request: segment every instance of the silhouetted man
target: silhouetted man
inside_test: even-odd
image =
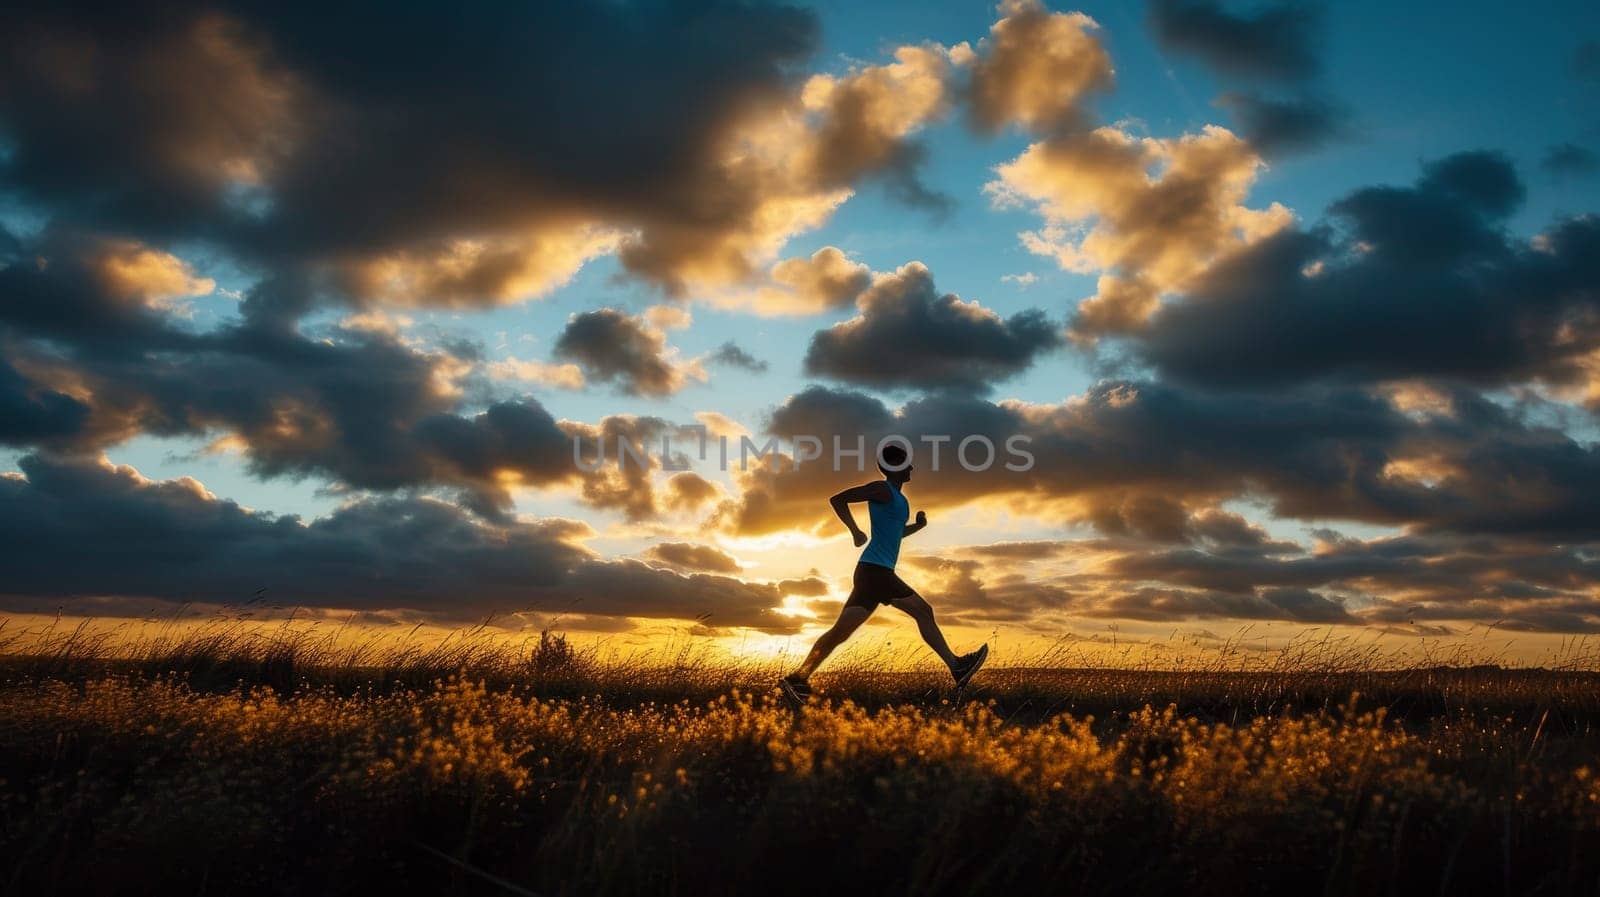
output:
[[[835,648],[844,643],[879,605],[891,605],[913,617],[924,640],[948,666],[958,687],[965,687],[987,658],[988,645],[959,658],[951,651],[934,617],[932,607],[894,573],[902,539],[926,527],[926,513],[918,511],[915,522],[908,525],[909,505],[901,490],[911,478],[912,466],[903,447],[891,443],[882,449],[878,466],[885,479],[844,490],[830,498],[831,506],[850,531],[856,546],[867,544],[854,571],[853,588],[835,624],[819,638],[797,671],[779,682],[787,699],[801,705],[812,695],[807,679]],[[867,502],[871,529],[871,541],[855,523],[849,504]]]

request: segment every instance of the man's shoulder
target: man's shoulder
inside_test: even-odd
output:
[[[867,494],[869,501],[878,502],[887,502],[892,500],[892,491],[886,480],[874,480],[859,487]]]

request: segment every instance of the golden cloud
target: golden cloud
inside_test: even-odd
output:
[[[622,239],[618,232],[596,224],[552,225],[522,235],[447,240],[436,246],[421,246],[390,252],[348,258],[332,264],[333,279],[343,290],[356,297],[409,306],[473,307],[513,302],[541,296],[568,283],[581,267],[593,258],[614,252]]]
[[[516,380],[556,388],[572,390],[582,389],[586,381],[580,368],[573,363],[553,364],[512,358],[491,363],[486,367],[490,377],[499,380]]]
[[[871,283],[874,275],[869,266],[852,260],[838,247],[826,246],[806,258],[790,258],[779,262],[770,269],[768,282],[753,289],[713,295],[708,298],[711,303],[723,308],[748,310],[765,317],[810,315],[850,305]]]
[[[1038,0],[1009,0],[1001,5],[1002,19],[995,23],[975,54],[957,53],[957,58],[971,61],[971,110],[974,121],[982,130],[995,131],[1012,122],[1030,130],[1048,130],[1074,121],[1080,104],[1088,94],[1110,88],[1115,73],[1108,53],[1091,34],[1099,25],[1084,13],[1050,13]]]
[[[1019,157],[996,168],[998,178],[985,187],[998,205],[1030,205],[1044,218],[1044,227],[1020,235],[1031,252],[1054,258],[1062,269],[1079,273],[1107,272],[1113,276],[1101,283],[1102,291],[1082,304],[1075,330],[1083,336],[1134,329],[1155,309],[1158,295],[1177,290],[1220,257],[1272,234],[1294,221],[1292,213],[1276,201],[1264,210],[1243,205],[1264,161],[1248,143],[1223,127],[1208,125],[1199,133],[1172,139],[1138,137],[1111,125],[1084,132],[1057,135],[1030,145]]]
[[[196,276],[189,264],[167,252],[153,249],[134,241],[99,241],[91,247],[84,264],[96,275],[107,294],[124,300],[137,302],[156,308],[166,308],[173,300],[209,294],[216,288],[213,279]]]

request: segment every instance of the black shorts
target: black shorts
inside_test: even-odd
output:
[[[845,604],[846,607],[857,606],[871,611],[880,605],[889,605],[893,600],[915,594],[913,590],[897,576],[893,569],[871,563],[863,562],[857,564],[854,572],[852,590]]]

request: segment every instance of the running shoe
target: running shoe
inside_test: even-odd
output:
[[[966,687],[974,675],[984,664],[988,655],[988,646],[985,644],[977,650],[959,658],[952,669],[952,673],[958,689]]]

